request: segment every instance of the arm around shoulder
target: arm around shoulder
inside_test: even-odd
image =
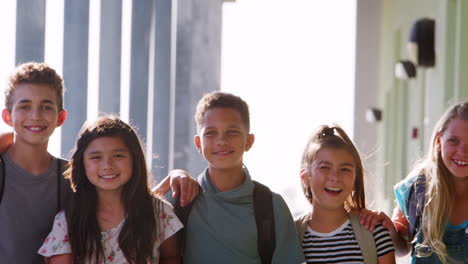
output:
[[[406,218],[403,214],[399,207],[396,207],[394,212],[393,219],[390,219],[385,213],[381,212],[372,211],[364,209],[360,211],[361,224],[366,227],[367,230],[373,231],[377,223],[381,222],[382,226],[388,229],[389,232],[396,250],[396,256],[403,256],[407,254],[411,249],[411,244],[408,240],[408,228],[409,224]]]
[[[197,181],[191,177],[189,173],[183,170],[177,169],[170,171],[168,176],[161,181],[152,191],[154,193],[162,197],[170,189],[172,189],[172,197],[180,197],[181,206],[187,205],[197,197],[199,193],[199,185]]]
[[[404,256],[411,252],[412,246],[411,241],[408,240],[409,234],[409,223],[408,221],[399,207],[396,207],[392,218],[393,222],[396,232],[391,232],[392,239],[394,244],[397,256]]]

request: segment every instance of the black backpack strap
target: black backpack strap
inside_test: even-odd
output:
[[[273,255],[276,245],[276,236],[273,207],[272,194],[271,190],[266,186],[255,181],[254,180],[253,203],[255,217],[257,228],[257,238],[258,236],[257,244],[260,257],[263,264],[267,264],[271,263]]]
[[[194,203],[197,198],[196,198],[191,202],[184,207],[181,206],[180,199],[180,194],[176,199],[174,204],[173,205],[175,214],[184,226],[184,227],[180,229],[177,233],[177,243],[181,254],[183,254],[185,249],[186,231],[189,216]],[[202,190],[201,187],[199,185],[199,191],[201,194]]]
[[[0,156],[0,164],[1,168],[0,171],[0,206],[2,201],[2,200],[4,192],[5,184],[5,166],[4,161],[2,156]]]
[[[56,170],[57,184],[57,208],[56,212],[58,213],[62,208],[61,203],[61,194],[62,186],[61,188],[63,175],[62,168],[62,164],[61,159],[57,158],[57,166]]]
[[[415,182],[411,188],[409,195],[408,211],[409,219],[409,238],[411,242],[416,235],[416,231],[419,227],[421,222],[422,216],[423,211],[425,203],[426,183],[425,176],[421,174],[417,178]]]

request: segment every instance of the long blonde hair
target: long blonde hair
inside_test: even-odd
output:
[[[426,157],[419,163],[415,167],[409,175],[424,174],[426,178],[426,185],[425,204],[422,216],[422,230],[424,237],[423,244],[430,246],[433,252],[437,254],[442,263],[448,263],[449,257],[446,251],[446,247],[442,240],[448,220],[448,216],[452,214],[454,199],[454,188],[452,180],[453,176],[444,163],[442,159],[440,141],[440,137],[443,135],[451,121],[457,119],[468,121],[468,100],[450,107],[439,120],[435,126],[431,139],[431,144]]]

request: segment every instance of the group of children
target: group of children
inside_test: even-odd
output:
[[[196,111],[197,134],[194,138],[195,147],[208,163],[206,170],[193,180],[183,171],[172,172],[154,192],[148,186],[148,172],[141,144],[135,131],[116,116],[103,116],[85,124],[81,130],[69,163],[47,153],[49,136],[67,119],[63,104],[63,82],[53,69],[42,63],[27,63],[19,66],[10,77],[5,93],[5,108],[2,113],[3,120],[14,129],[14,141],[0,158],[0,263],[9,263],[186,263],[395,263],[395,253],[402,254],[412,251],[413,263],[466,263],[468,259],[468,100],[449,109],[436,126],[427,158],[403,181],[396,187],[398,206],[392,219],[381,213],[365,210],[364,169],[358,150],[341,127],[337,125],[319,127],[308,141],[302,157],[300,175],[304,193],[311,206],[295,223],[284,200],[265,186],[253,180],[243,162],[243,154],[253,146],[255,138],[250,132],[248,104],[236,95],[220,92],[207,93],[199,102]],[[173,207],[153,193],[163,193],[168,190],[168,181],[181,199]]]

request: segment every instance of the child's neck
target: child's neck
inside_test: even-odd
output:
[[[349,217],[348,212],[344,208],[340,208],[334,209],[323,208],[319,206],[313,206],[311,214],[311,218],[309,222],[309,226],[315,231],[322,233],[328,233],[333,231],[340,227]]]
[[[52,160],[52,156],[48,153],[47,148],[47,144],[41,145],[35,145],[21,144],[15,141],[7,151],[8,154],[15,163],[20,167],[32,174],[38,175],[44,172],[48,169],[50,165]]]
[[[209,174],[211,183],[213,184],[222,192],[228,191],[236,188],[243,184],[245,178],[242,165],[238,167],[226,169],[217,169],[209,166]]]
[[[121,192],[99,192],[97,193],[98,197],[97,217],[98,221],[101,231],[107,231],[119,225],[120,222],[124,219],[125,215],[125,211],[123,203],[121,199]]]

